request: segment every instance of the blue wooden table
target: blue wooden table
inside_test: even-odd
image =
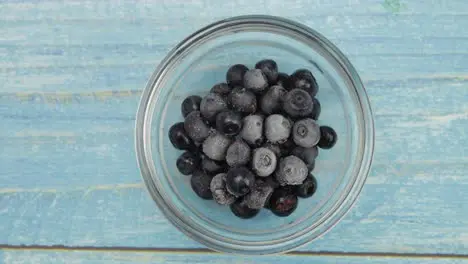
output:
[[[2,0],[0,8],[0,263],[273,263],[279,259],[283,263],[468,263],[468,91],[468,2],[464,0],[317,0],[274,1],[234,0],[221,4],[215,0],[175,1],[117,0],[62,1]],[[284,16],[313,27],[329,38],[348,56],[363,78],[374,110],[376,127],[376,147],[373,167],[363,191],[355,207],[337,227],[315,242],[285,256],[249,258],[213,253],[183,235],[166,221],[144,189],[136,163],[133,138],[135,115],[140,94],[155,67],[169,49],[191,32],[211,22],[230,16],[254,13]]]

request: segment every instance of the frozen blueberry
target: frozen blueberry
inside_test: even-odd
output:
[[[278,188],[279,186],[280,188],[280,185],[274,176],[272,175],[273,176],[269,176],[262,179],[265,183],[269,185],[274,189]]]
[[[252,209],[259,209],[263,208],[266,203],[270,198],[272,194],[274,189],[269,184],[262,182],[264,181],[257,180],[254,185],[254,186],[250,192],[245,196],[244,197],[244,201],[247,206]]]
[[[281,155],[279,156],[284,157],[290,155],[291,151],[297,146],[294,142],[292,138],[290,136],[285,142],[278,145],[280,149],[281,153]]]
[[[297,185],[301,184],[307,176],[308,170],[306,164],[299,158],[295,156],[291,155],[284,158],[280,159],[279,165],[277,170],[275,174],[277,180],[281,186],[288,185]]]
[[[263,72],[259,69],[252,69],[248,71],[247,71],[244,76],[244,87],[251,90],[256,93],[260,93],[264,91],[268,86],[268,82],[267,78]]]
[[[184,128],[189,137],[193,139],[194,141],[201,142],[207,138],[209,136],[210,128],[204,121],[201,116],[201,115],[200,111],[192,111],[185,119],[184,124]]]
[[[236,196],[242,196],[250,192],[253,186],[255,181],[255,177],[253,173],[245,167],[236,167],[232,168],[227,172],[226,181],[227,190],[232,194]]]
[[[250,161],[251,151],[251,150],[248,144],[241,139],[238,139],[232,143],[229,147],[226,154],[226,161],[229,166],[234,167],[245,165]]]
[[[288,216],[294,212],[297,207],[298,203],[298,199],[296,195],[288,190],[287,188],[279,188],[274,191],[269,200],[269,206],[268,206],[272,213],[278,216],[283,217]]]
[[[277,158],[278,156],[278,158],[282,156],[281,149],[278,144],[275,144],[268,142],[262,146],[266,148],[267,148],[274,152],[276,156]]]
[[[310,94],[313,97],[317,94],[318,90],[318,85],[313,75],[309,70],[305,69],[300,69],[296,71],[290,76],[290,77],[288,81],[288,85],[290,89],[294,89],[296,88],[304,90]]]
[[[216,117],[216,129],[220,132],[228,136],[232,136],[236,135],[241,131],[243,123],[241,114],[237,112],[233,111],[226,111],[219,113]]]
[[[223,161],[219,161],[213,160],[205,156],[202,159],[201,164],[201,168],[206,172],[212,175],[217,174],[223,172],[227,170],[227,166]]]
[[[252,162],[252,169],[258,176],[262,177],[266,177],[270,175],[275,171],[277,163],[277,158],[274,152],[271,150],[267,148],[261,147],[261,148],[254,149],[251,164]]]
[[[287,88],[288,85],[287,84],[289,77],[289,75],[285,73],[280,72],[278,75],[278,76],[277,80],[276,85],[283,86],[281,87]]]
[[[244,114],[251,114],[256,112],[257,108],[257,100],[255,94],[254,94],[250,91],[244,88],[240,87],[235,87],[231,92],[228,97],[228,102],[231,108],[236,111],[240,112]]]
[[[258,214],[260,210],[258,209],[252,209],[248,207],[245,203],[243,199],[238,199],[237,201],[230,205],[230,208],[234,215],[235,215],[240,218],[245,219],[247,219],[252,218]]]
[[[288,92],[285,96],[283,100],[283,108],[286,113],[292,117],[308,116],[312,113],[313,109],[313,104],[312,97],[305,91],[301,89],[293,89]]]
[[[310,118],[306,118],[298,121],[294,124],[292,131],[293,141],[298,145],[306,148],[310,148],[314,146],[319,142],[320,138],[320,128],[318,124],[314,120]]]
[[[168,134],[170,141],[172,144],[176,149],[185,150],[192,150],[196,148],[192,140],[189,136],[189,135],[184,128],[184,123],[180,122],[171,126],[169,130]]]
[[[180,173],[184,175],[189,175],[193,173],[199,166],[200,164],[201,158],[199,153],[194,151],[195,152],[185,152],[179,156],[179,157],[176,162],[176,165]]]
[[[291,128],[292,124],[288,119],[281,115],[277,114],[274,114],[267,117],[265,121],[265,135],[268,141],[272,143],[284,143],[289,137],[291,132]]]
[[[200,109],[200,104],[202,99],[200,96],[192,95],[193,96],[189,96],[185,99],[184,100],[181,105],[181,112],[183,116],[184,117],[185,117],[190,113],[194,111],[199,111]]]
[[[191,186],[193,191],[200,197],[204,199],[208,200],[213,198],[212,193],[210,189],[210,185],[212,177],[202,171],[197,170],[192,174],[191,181]]]
[[[232,87],[238,86],[242,86],[244,81],[243,78],[244,78],[244,74],[248,71],[248,69],[245,65],[239,64],[235,64],[229,68],[226,74],[226,76],[227,84]]]
[[[211,88],[210,93],[215,93],[220,95],[224,97],[228,95],[231,91],[231,89],[228,85],[227,83],[218,83]]]
[[[334,129],[328,126],[321,126],[320,129],[320,139],[318,143],[318,146],[323,149],[329,149],[333,147],[336,143],[338,138],[336,133]]]
[[[277,63],[273,60],[269,59],[265,59],[256,63],[255,68],[261,70],[267,78],[268,82],[271,84],[275,84],[277,80],[278,76],[278,68]]]
[[[317,188],[317,182],[315,177],[311,174],[304,180],[304,181],[302,184],[297,186],[296,192],[297,196],[301,197],[302,198],[306,198],[310,197],[316,192]]]
[[[266,93],[262,96],[259,103],[260,103],[260,107],[261,109],[264,113],[269,115],[275,113],[279,113],[282,109],[282,102],[283,98],[287,92],[286,89],[281,86],[277,85],[270,87]]]
[[[219,161],[225,159],[227,149],[231,143],[231,139],[224,135],[218,132],[210,135],[203,143],[202,149],[204,154],[211,159]]]
[[[315,161],[318,155],[318,148],[315,146],[310,148],[306,148],[298,146],[296,148],[295,147],[291,153],[291,154],[299,158],[306,163],[307,166],[309,171],[313,170],[315,166]]]
[[[313,100],[313,110],[310,116],[312,119],[317,120],[318,120],[319,117],[321,112],[321,105],[318,99],[314,97],[312,100]]]
[[[233,203],[236,201],[236,197],[228,192],[226,188],[226,173],[220,173],[213,177],[210,184],[210,189],[212,193],[214,200],[219,204],[224,205],[228,205]]]
[[[263,142],[263,123],[264,119],[262,115],[248,115],[250,116],[246,116],[243,120],[243,127],[240,133],[240,136],[248,143],[254,146],[260,146]]]
[[[223,97],[218,94],[214,93],[209,93],[208,95],[203,98],[200,104],[200,111],[203,117],[207,120],[211,122],[215,121],[216,115],[221,112],[227,110],[227,104],[223,98]]]

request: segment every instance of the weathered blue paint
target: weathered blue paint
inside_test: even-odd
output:
[[[363,78],[374,110],[376,130],[376,152],[372,171],[357,205],[337,227],[316,242],[301,249],[311,251],[467,254],[468,250],[468,223],[466,198],[468,166],[466,131],[468,126],[468,2],[463,0],[419,1],[378,0],[294,1],[284,8],[284,1],[230,1],[220,10],[214,0],[182,1],[158,1],[112,0],[70,2],[69,1],[0,1],[0,244],[20,245],[117,246],[174,248],[198,248],[202,246],[184,236],[165,220],[145,191],[136,164],[133,143],[134,119],[140,93],[153,69],[171,47],[197,28],[219,19],[239,14],[260,13],[285,16],[313,27],[332,40],[347,54]],[[144,253],[21,251],[0,251],[0,263],[73,263],[163,262],[168,263],[236,262],[249,263],[245,258],[215,255],[167,253],[156,255]],[[429,259],[382,258],[284,256],[283,261],[330,263],[422,263]],[[433,263],[458,263],[464,260],[440,258]],[[255,263],[270,263],[271,258],[256,258]]]

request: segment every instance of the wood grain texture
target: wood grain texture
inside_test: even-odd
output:
[[[314,1],[296,0],[285,9],[282,1],[230,1],[220,10],[214,0],[184,1],[138,1],[134,0],[64,1],[21,1],[0,1],[0,183],[0,244],[22,245],[119,246],[169,248],[203,247],[182,235],[164,219],[144,189],[136,164],[133,143],[134,119],[140,92],[156,65],[170,48],[194,30],[215,20],[235,15],[257,13],[285,16],[315,28],[334,42],[348,56],[363,78],[374,110],[376,130],[376,149],[372,171],[357,205],[340,224],[324,237],[301,249],[309,251],[424,253],[468,254],[468,225],[466,197],[468,166],[466,135],[468,124],[468,2],[463,0],[417,1],[358,0]],[[96,255],[92,253],[6,251],[1,253],[6,263],[26,263],[28,256],[40,263],[56,258],[56,263],[157,262],[151,254],[111,253]],[[185,257],[168,254],[167,263],[178,263],[191,258],[203,263],[216,258],[190,255]],[[364,259],[345,259],[340,263],[366,263]],[[398,263],[422,263],[417,260],[399,259]],[[318,263],[334,263],[338,261],[319,258]],[[373,263],[388,263],[386,259],[372,258]],[[224,262],[241,261],[237,258],[223,257]],[[311,260],[306,256],[296,262]],[[440,263],[457,263],[442,259]]]

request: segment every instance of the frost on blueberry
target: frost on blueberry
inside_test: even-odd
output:
[[[292,133],[294,142],[298,145],[306,148],[310,148],[314,146],[319,142],[320,138],[320,128],[318,124],[314,120],[310,118],[306,118],[298,121],[294,124]]]
[[[203,117],[204,117],[212,123],[215,119],[217,114],[223,111],[227,110],[227,104],[222,96],[218,94],[214,93],[209,93],[208,95],[203,98],[200,104],[200,111]]]
[[[244,87],[251,90],[256,93],[260,93],[264,91],[268,86],[268,82],[267,78],[263,72],[259,69],[252,69],[248,71],[247,71],[244,76]]]
[[[219,161],[225,159],[227,149],[231,143],[231,139],[224,135],[218,132],[214,133],[207,138],[203,143],[203,151],[205,155],[211,159]]]
[[[254,93],[253,92],[242,87],[235,87],[230,93],[228,96],[228,103],[232,110],[236,111],[243,114],[252,114],[256,112],[257,108],[257,99]]]
[[[262,147],[254,150],[252,160],[251,162],[253,171],[259,176],[262,177],[266,177],[273,173],[276,168],[277,162],[277,158],[275,154],[272,150],[267,148]]]
[[[256,63],[255,67],[256,69],[260,69],[265,75],[266,76],[269,83],[272,84],[276,83],[276,82],[278,78],[278,68],[277,63],[273,60],[269,59],[265,59]]]
[[[281,86],[277,85],[270,87],[266,93],[261,97],[260,102],[259,100],[261,110],[266,114],[270,114],[277,113],[281,111],[282,107],[283,98],[287,92],[286,89]]]
[[[220,173],[213,177],[210,184],[210,189],[212,193],[213,197],[214,200],[218,203],[222,205],[228,205],[234,203],[236,199],[236,197],[228,192],[226,188],[226,173]]]
[[[228,148],[226,155],[226,161],[229,166],[234,167],[245,165],[250,161],[251,155],[251,150],[248,144],[241,139],[238,139],[232,143]]]
[[[301,89],[293,89],[287,93],[284,98],[283,103],[283,108],[286,113],[292,117],[296,117],[307,116],[311,114],[313,110],[313,101],[311,96],[305,91]]]
[[[273,193],[273,187],[270,185],[259,180],[257,180],[254,185],[250,193],[249,193],[244,197],[244,201],[247,206],[252,209],[259,209],[263,208],[265,204]]]
[[[280,160],[278,168],[275,174],[277,180],[281,186],[288,185],[298,185],[302,183],[308,174],[308,170],[306,164],[302,160],[295,156],[291,155]]]
[[[272,143],[282,143],[286,141],[289,137],[291,132],[291,123],[288,119],[281,115],[277,114],[273,114],[273,115],[268,116],[265,121],[265,135],[268,141]]]
[[[240,136],[247,142],[252,145],[257,146],[261,145],[263,142],[263,123],[264,119],[263,116],[259,115],[249,115],[244,118],[243,123],[243,128],[240,133]]]
[[[185,130],[189,137],[193,139],[194,141],[201,142],[209,136],[210,132],[210,128],[202,119],[200,111],[193,111],[185,118],[184,125]]]

